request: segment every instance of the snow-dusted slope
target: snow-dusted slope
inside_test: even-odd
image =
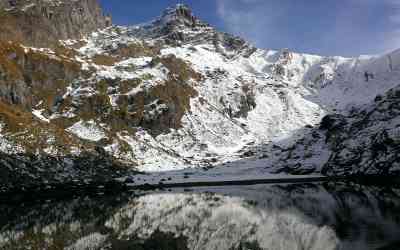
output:
[[[373,103],[366,105],[359,109],[354,109],[346,115],[336,114],[332,114],[324,117],[319,128],[314,129],[308,133],[291,148],[280,151],[276,166],[282,167],[281,171],[296,173],[301,173],[305,171],[318,171],[328,175],[365,174],[379,174],[383,175],[396,174],[400,173],[400,149],[399,145],[400,139],[400,108],[399,104],[400,96],[400,85],[388,91],[384,96],[378,96]]]
[[[141,40],[148,44],[157,44],[160,49],[160,56],[174,56],[187,62],[193,70],[201,75],[201,79],[186,81],[199,93],[190,100],[190,110],[183,115],[181,128],[173,129],[169,132],[152,137],[157,146],[171,150],[180,158],[188,159],[180,163],[160,160],[155,163],[156,151],[141,160],[142,170],[159,171],[184,168],[199,164],[212,164],[235,160],[241,158],[243,149],[250,145],[270,144],[272,142],[290,144],[304,132],[303,128],[318,125],[323,116],[333,111],[345,112],[372,101],[378,94],[382,94],[397,84],[400,77],[398,52],[380,56],[362,56],[357,58],[327,57],[294,53],[287,50],[275,51],[257,49],[253,48],[244,41],[219,32],[205,24],[185,26],[185,19],[172,13],[177,10],[168,10],[161,18],[153,22],[141,26],[112,28],[96,34],[89,38],[88,45],[80,49],[83,55],[92,55],[100,52],[105,54],[110,47],[118,47],[122,44]],[[120,65],[130,63],[126,61],[107,68],[105,72],[111,77],[123,79],[128,76],[127,72],[114,70]],[[237,39],[240,48],[227,45],[228,39]],[[150,70],[150,64],[135,65]],[[172,34],[178,34],[173,43],[169,40]],[[367,81],[365,77],[366,72],[374,76]],[[162,72],[153,74],[162,79]],[[147,83],[139,87],[147,88]]]

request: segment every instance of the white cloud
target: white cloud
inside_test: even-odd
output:
[[[266,4],[270,1],[256,0],[217,0],[217,10],[218,14],[224,22],[228,30],[238,35],[243,36],[259,46],[262,46],[265,42],[266,37],[271,37],[277,26],[277,23],[284,13],[279,7],[278,5],[272,7]]]
[[[387,35],[386,36],[385,46],[387,50],[392,50],[400,48],[400,1],[398,0],[385,0],[389,8],[391,8],[392,12],[388,17],[388,18],[395,28],[393,30],[389,30]]]
[[[305,14],[292,8],[302,7],[300,3],[284,0],[216,0],[218,16],[222,19],[228,31],[244,37],[260,47],[271,47],[280,48],[285,47],[302,49],[311,52],[331,54],[352,55],[360,53],[378,53],[400,48],[400,0],[338,0],[332,10],[320,6],[315,7],[316,2],[307,1],[303,4],[304,8],[315,8],[326,13],[317,13],[311,16],[308,9]],[[381,26],[372,24],[376,20]],[[309,30],[303,25],[310,25]]]

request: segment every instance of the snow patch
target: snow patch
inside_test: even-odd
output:
[[[44,109],[40,109],[42,110],[33,110],[32,113],[34,115],[39,119],[47,123],[48,123],[51,121],[43,115]]]
[[[79,121],[69,128],[66,129],[66,131],[76,135],[77,136],[82,139],[83,139],[96,142],[106,138],[106,135],[102,129],[93,121],[86,121],[88,122],[83,121]]]

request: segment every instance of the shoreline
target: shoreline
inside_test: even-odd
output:
[[[14,189],[4,192],[0,192],[0,204],[15,204],[51,200],[61,200],[73,197],[86,196],[100,196],[130,192],[134,196],[134,192],[153,191],[177,188],[215,187],[230,186],[243,186],[281,184],[323,183],[328,182],[345,182],[354,183],[367,186],[383,186],[400,184],[400,176],[348,176],[342,177],[338,176],[332,177],[324,176],[306,177],[251,179],[220,181],[202,181],[167,183],[132,185],[132,184],[115,181],[101,183],[79,184],[75,183],[55,184],[48,184],[41,186]]]

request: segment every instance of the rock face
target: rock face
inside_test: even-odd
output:
[[[0,6],[0,21],[2,24],[0,28],[0,40],[9,41],[18,41],[28,46],[39,47],[53,47],[57,45],[58,40],[78,39],[100,28],[104,28],[111,23],[110,17],[105,17],[97,1],[98,0],[53,0],[49,1],[45,0],[11,0],[9,1],[3,0]]]
[[[147,25],[137,27],[129,31],[130,35],[143,39],[152,40],[159,44],[175,47],[175,46],[190,45],[209,44],[213,45],[216,51],[227,57],[232,57],[239,54],[250,56],[256,49],[242,38],[229,34],[218,31],[192,14],[191,9],[185,5],[179,4],[173,8],[169,8],[164,11],[159,19],[157,19]]]
[[[2,101],[15,105],[19,105],[28,108],[30,108],[41,100],[45,100],[44,105],[50,107],[65,93],[68,83],[80,75],[81,69],[80,63],[65,57],[62,53],[57,56],[39,51],[34,49],[27,49],[20,45],[14,42],[0,42],[0,96]]]
[[[353,112],[347,119],[349,124],[341,124],[342,129],[333,131],[330,129],[327,130],[327,140],[332,149],[333,153],[328,162],[322,170],[322,173],[331,175],[344,174],[379,174],[383,175],[396,174],[400,174],[400,107],[399,103],[400,99],[400,88],[397,87],[387,92],[382,100],[378,100],[368,108],[358,111]]]
[[[46,155],[22,154],[8,155],[0,152],[0,174],[2,178],[2,182],[0,185],[0,193],[5,191],[35,188],[40,188],[45,184],[49,186],[66,183],[70,184],[74,183],[78,185],[81,184],[103,185],[108,182],[112,181],[116,178],[122,177],[132,173],[127,166],[125,166],[114,160],[112,156],[95,151],[83,153],[79,156],[57,157]]]
[[[347,115],[335,114],[328,115],[322,119],[319,129],[315,129],[298,141],[297,144],[284,153],[280,162],[286,162],[282,171],[293,173],[297,173],[316,172],[319,168],[322,174],[335,176],[340,175],[398,175],[400,171],[400,108],[399,104],[400,98],[400,88],[399,86],[390,90],[383,96],[376,98],[375,102],[359,110],[354,110]],[[318,145],[316,148],[312,145]]]

